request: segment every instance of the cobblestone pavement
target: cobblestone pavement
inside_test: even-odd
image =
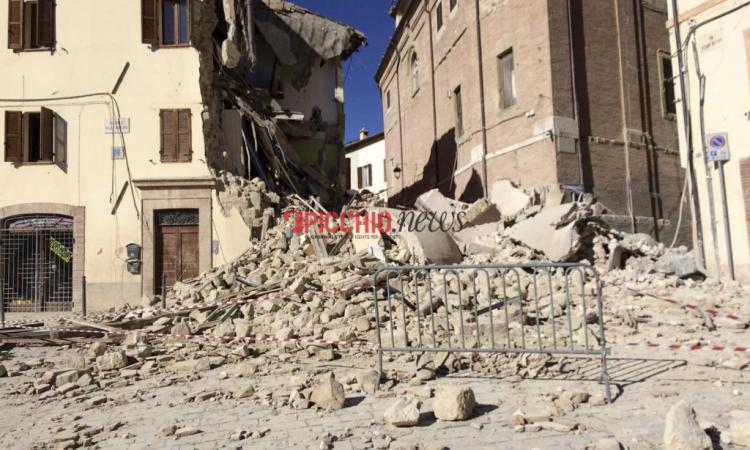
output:
[[[255,362],[267,365],[268,373],[251,377],[240,375],[248,360],[170,382],[171,376],[159,373],[145,379],[116,383],[90,395],[42,400],[39,394],[16,393],[18,386],[33,379],[50,363],[62,368],[75,350],[64,347],[19,347],[11,350],[4,363],[12,376],[0,379],[0,404],[3,419],[0,428],[0,449],[65,448],[65,435],[73,432],[93,447],[105,449],[194,449],[234,448],[263,449],[321,449],[321,435],[328,433],[334,437],[333,449],[391,448],[510,449],[580,449],[611,436],[630,448],[660,448],[666,410],[680,399],[687,400],[696,410],[703,427],[728,428],[728,411],[747,406],[748,376],[742,371],[710,366],[710,358],[683,353],[661,352],[615,354],[610,362],[610,373],[623,392],[612,405],[600,406],[585,404],[564,416],[580,424],[579,429],[569,432],[537,431],[515,432],[512,414],[519,409],[531,415],[551,410],[550,397],[572,388],[598,395],[604,388],[597,382],[598,362],[584,361],[575,379],[545,379],[523,380],[516,377],[491,376],[464,371],[421,384],[403,383],[371,395],[348,388],[346,406],[339,411],[295,410],[288,406],[274,406],[275,400],[288,398],[293,380],[332,370],[341,381],[354,370],[370,368],[375,358],[359,357],[327,362],[271,362],[266,358]],[[465,422],[442,422],[435,419],[429,394],[436,386],[446,383],[468,385],[474,390],[478,404],[473,417]],[[398,396],[424,397],[419,426],[400,429],[384,423],[383,412]],[[178,438],[162,436],[161,428],[170,425],[198,430],[197,434]],[[240,400],[225,395],[249,384],[255,388],[256,395]],[[386,370],[403,370],[414,365],[400,360],[386,364]],[[13,366],[20,364],[45,364],[37,369],[14,373]],[[106,402],[94,406],[88,399],[106,394]],[[234,435],[239,429],[252,436],[239,440]]]

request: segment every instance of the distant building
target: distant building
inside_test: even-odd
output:
[[[388,185],[386,179],[387,166],[384,133],[380,133],[370,136],[366,130],[362,129],[360,133],[360,139],[346,145],[346,155],[349,165],[349,171],[347,177],[347,188],[360,191],[365,190],[381,195],[386,200],[388,195],[387,190]]]
[[[496,179],[509,179],[526,187],[561,188],[570,194],[588,193],[604,204],[609,212],[608,222],[624,231],[647,232],[664,241],[673,240],[685,174],[680,166],[672,89],[668,75],[662,71],[664,56],[669,54],[666,0],[621,1],[557,0],[398,0],[392,10],[397,29],[375,76],[382,94],[390,203],[411,205],[421,193],[437,187],[448,196],[469,201],[486,195]],[[689,219],[682,222],[681,242],[689,242]]]
[[[750,281],[750,4],[737,0],[710,1],[704,0],[679,0],[677,13],[685,79],[681,86],[679,78],[680,70],[674,23],[674,11],[670,8],[670,20],[667,24],[671,37],[671,68],[669,54],[663,53],[664,66],[675,78],[677,105],[674,111],[679,125],[681,163],[692,175],[689,189],[694,220],[693,227],[699,259],[703,260],[710,274],[730,277],[730,247],[736,279],[746,283]],[[722,188],[726,194],[726,211],[723,206]],[[681,87],[686,90],[686,101],[682,101]],[[706,93],[701,107],[701,92]],[[729,148],[729,154],[721,151]],[[703,90],[700,82],[703,78]]]

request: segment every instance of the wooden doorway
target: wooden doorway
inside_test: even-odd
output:
[[[199,235],[198,210],[162,210],[155,213],[157,228],[156,232],[155,265],[156,280],[154,284],[155,290],[154,294],[161,294],[163,285],[168,289],[178,281],[182,281],[197,277],[199,273]]]

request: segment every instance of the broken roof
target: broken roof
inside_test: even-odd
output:
[[[362,45],[367,41],[365,35],[352,27],[288,2],[277,0],[264,0],[260,2],[254,2],[254,21],[260,32],[273,49],[282,64],[289,66],[298,65],[300,60],[308,60],[312,53],[325,60],[329,60],[338,57],[344,60],[350,56]]]

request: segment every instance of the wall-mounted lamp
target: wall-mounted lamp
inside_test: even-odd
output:
[[[394,176],[397,180],[400,179],[402,171],[402,169],[398,166],[396,166],[393,171],[394,175]]]

